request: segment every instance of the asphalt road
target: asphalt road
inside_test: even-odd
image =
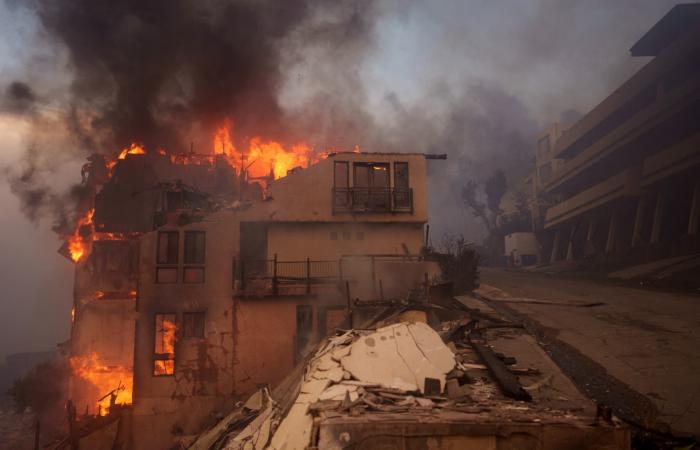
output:
[[[560,365],[567,366],[577,384],[591,396],[611,404],[643,425],[663,430],[667,428],[676,433],[690,433],[700,438],[700,296],[639,289],[600,281],[532,273],[485,268],[481,270],[481,293],[488,296],[491,305],[527,321],[538,330],[539,339]]]

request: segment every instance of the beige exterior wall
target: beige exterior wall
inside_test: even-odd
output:
[[[416,255],[420,252],[424,239],[422,223],[387,223],[334,222],[330,223],[272,223],[268,230],[268,256],[270,260],[276,253],[279,260],[300,261],[309,258],[319,260],[337,260],[343,255],[378,254],[404,254],[402,243],[405,244],[411,254]]]
[[[338,260],[343,255],[373,253],[404,254],[402,243],[415,255],[423,245],[423,225],[427,218],[426,165],[423,155],[373,155],[339,154],[271,184],[268,190],[269,200],[235,210],[223,210],[204,217],[201,221],[182,226],[170,225],[142,236],[140,244],[139,277],[135,351],[133,437],[144,448],[169,448],[173,428],[186,434],[199,430],[213,413],[225,410],[233,401],[250,393],[260,385],[278,383],[293,366],[298,351],[297,306],[308,305],[312,311],[312,325],[305,332],[314,337],[339,324],[347,304],[344,293],[315,290],[312,296],[236,298],[233,277],[234,261],[240,258],[240,222],[265,222],[267,229],[267,253],[271,260],[276,252],[279,261],[299,260]],[[398,213],[332,214],[333,159],[343,160],[381,162],[407,161],[409,165],[409,181],[414,193],[414,213]],[[155,314],[176,313],[178,330],[175,348],[175,374],[171,376],[153,376]],[[205,282],[200,284],[185,284],[181,281],[183,261],[184,231],[206,231]],[[170,284],[155,283],[158,231],[179,231],[179,282]],[[204,339],[183,338],[181,330],[183,313],[206,311]],[[337,233],[338,240],[331,240],[331,232]],[[422,267],[416,278],[422,278],[424,271]],[[353,296],[359,292],[353,286]]]
[[[134,439],[146,448],[168,448],[163,441],[163,436],[170,436],[174,426],[186,434],[199,431],[212,412],[228,406],[234,393],[233,376],[234,351],[233,324],[233,308],[231,284],[231,257],[237,247],[237,231],[226,221],[204,221],[180,227],[164,227],[161,231],[179,231],[178,283],[158,284],[155,279],[156,272],[157,232],[145,234],[141,240],[140,274],[134,376]],[[155,314],[176,314],[175,371],[174,376],[153,376],[153,360],[155,345]],[[205,282],[200,284],[186,284],[181,281],[184,243],[184,231],[206,231]],[[205,312],[204,338],[184,338],[182,332],[183,312]]]
[[[260,217],[265,217],[269,220],[282,222],[295,221],[344,222],[348,221],[367,222],[413,222],[426,223],[428,218],[427,207],[427,169],[425,156],[417,154],[336,153],[310,167],[289,175],[272,183],[268,190],[270,200],[255,207],[262,210]],[[348,213],[334,214],[332,209],[333,161],[390,163],[397,162],[409,162],[409,186],[413,191],[413,213],[378,213],[356,214]],[[391,165],[391,174],[390,178],[393,188],[393,165]],[[352,168],[350,174],[350,184],[352,188]]]

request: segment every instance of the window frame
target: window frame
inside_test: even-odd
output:
[[[409,163],[406,161],[394,161],[393,164],[393,189],[403,189],[410,190],[410,176]],[[397,181],[397,176],[398,172],[397,167],[403,165],[404,165],[406,170],[406,186],[398,186]]]
[[[206,311],[189,311],[183,312],[182,327],[182,335],[183,339],[204,339],[206,335]],[[191,334],[193,335],[188,334],[188,327],[187,323],[189,318],[195,318],[197,317],[201,317],[201,335]],[[192,329],[194,330],[197,328],[194,326],[195,322],[193,320],[192,325]]]
[[[151,372],[152,377],[174,377],[177,367],[176,361],[177,329],[177,313],[173,312],[156,312],[153,317],[152,361]],[[159,330],[158,327],[158,320],[159,316],[162,316],[164,321],[166,316],[171,316],[173,320],[172,321],[174,327],[173,332],[173,349],[172,353],[157,353],[158,337]],[[172,373],[156,373],[156,361],[172,361]],[[160,331],[165,334],[166,330]]]
[[[185,284],[204,284],[206,280],[206,231],[202,230],[187,230],[184,232],[183,243],[183,254],[182,277],[182,282]],[[202,257],[201,262],[188,262],[188,236],[192,236],[195,235],[202,235]],[[187,281],[186,274],[187,269],[199,269],[202,273],[201,281]],[[196,243],[195,241],[194,250],[196,253]]]
[[[345,189],[350,189],[350,161],[334,161],[333,170],[333,184],[334,188]],[[345,167],[345,180],[346,182],[344,186],[339,186],[337,176],[337,167],[342,165],[346,166]]]
[[[180,240],[179,231],[175,230],[164,230],[158,232],[157,236],[156,253],[156,261],[155,280],[156,284],[174,284],[178,282],[179,278],[178,274],[180,248]],[[174,262],[169,261],[165,262],[160,262],[162,240],[162,236],[166,236],[164,235],[175,236],[175,249]],[[159,274],[161,269],[167,269],[174,270],[175,277],[173,281],[161,281]],[[167,253],[166,258],[170,256],[168,250],[166,250]],[[166,245],[170,244],[168,237],[168,242]]]

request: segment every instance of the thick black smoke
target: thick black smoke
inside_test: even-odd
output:
[[[243,138],[260,135],[290,143],[302,139],[324,148],[342,148],[358,144],[365,150],[448,153],[449,161],[433,168],[441,174],[433,179],[431,203],[438,218],[457,213],[460,201],[455,197],[467,179],[484,179],[497,169],[504,170],[511,182],[526,171],[533,155],[535,134],[567,108],[581,108],[582,98],[590,102],[588,89],[574,89],[580,78],[595,80],[601,93],[609,90],[624,64],[619,61],[630,44],[659,12],[636,19],[621,31],[609,27],[632,9],[632,0],[613,5],[601,0],[588,9],[572,1],[533,0],[519,6],[449,1],[437,6],[429,2],[398,2],[390,0],[149,0],[29,0],[49,41],[65,51],[72,80],[67,97],[61,99],[62,125],[75,142],[75,149],[49,149],[53,152],[72,151],[80,159],[93,152],[114,153],[137,140],[150,149],[160,147],[176,152],[188,149],[193,140],[197,151],[208,151],[213,130],[227,117],[233,120],[234,136]],[[434,87],[411,101],[389,91],[383,104],[388,116],[371,111],[366,79],[361,74],[362,66],[377,48],[377,37],[386,27],[412,30],[417,48],[399,46],[399,50],[421,55],[396,78],[433,79]],[[49,177],[52,157],[26,158],[27,169],[13,177],[13,189],[24,201],[31,218],[36,216],[33,205],[61,196],[47,194],[36,180]],[[30,115],[41,109],[39,89],[22,80],[5,88],[5,109]],[[290,85],[306,95],[291,107],[282,101]],[[467,214],[459,214],[447,222],[463,224]],[[567,111],[560,120],[573,121],[579,114]],[[646,10],[663,8],[649,0]],[[582,37],[599,40],[584,46]],[[537,107],[546,117],[531,114]],[[31,166],[34,161],[44,162],[44,166]],[[460,87],[455,74],[464,78]],[[623,41],[612,39],[622,33]],[[562,67],[574,67],[570,74]]]
[[[234,0],[126,0],[32,0],[31,5],[49,42],[60,52],[66,52],[71,81],[67,95],[61,94],[59,114],[51,116],[51,126],[69,135],[70,146],[59,148],[32,141],[20,164],[5,171],[13,192],[22,200],[22,210],[33,221],[49,211],[57,224],[64,224],[72,193],[59,193],[51,181],[59,155],[72,154],[78,161],[95,152],[113,156],[133,142],[143,143],[147,149],[163,148],[172,152],[188,151],[193,141],[196,151],[209,152],[213,130],[230,118],[235,137],[243,139],[258,135],[271,139],[291,142],[305,136],[314,124],[297,116],[286,116],[279,100],[288,65],[303,63],[305,49],[314,47],[333,52],[338,61],[355,64],[372,44],[374,16],[373,0],[326,1],[322,0]],[[6,87],[1,104],[4,111],[25,116],[48,108],[39,102],[31,86],[23,81],[14,81]],[[332,123],[343,122],[328,115],[348,113],[326,100],[323,108],[310,108],[317,112],[324,111],[324,119]],[[38,116],[33,119],[35,130],[46,129],[49,118]],[[307,70],[313,71],[314,60],[308,60]]]
[[[67,47],[74,76],[71,92],[71,104],[75,111],[75,132],[89,137],[99,151],[117,151],[135,141],[141,141],[148,148],[162,147],[174,151],[185,149],[194,126],[208,132],[227,118],[233,119],[236,132],[244,136],[258,134],[283,140],[289,133],[277,98],[282,80],[282,52],[292,39],[298,36],[328,40],[345,45],[359,38],[364,41],[369,30],[346,25],[365,21],[362,9],[347,8],[346,2],[329,2],[309,0],[262,1],[176,0],[123,1],[99,0],[34,0],[41,22],[47,32]],[[335,20],[328,25],[346,31],[342,34],[312,33],[314,20],[321,13]]]

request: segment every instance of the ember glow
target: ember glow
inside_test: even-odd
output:
[[[97,353],[81,356],[74,356],[70,358],[70,365],[74,377],[93,386],[101,397],[95,398],[95,407],[97,408],[99,415],[107,415],[110,404],[110,393],[116,394],[115,404],[120,405],[127,405],[132,403],[133,380],[133,376],[131,368],[109,365],[102,361]]]
[[[89,246],[92,233],[90,229],[90,236],[84,237],[81,232],[84,226],[88,226],[92,227],[92,218],[94,214],[94,209],[90,209],[86,214],[78,219],[74,233],[67,237],[68,247],[71,259],[75,262],[79,262],[87,253],[89,250]]]

